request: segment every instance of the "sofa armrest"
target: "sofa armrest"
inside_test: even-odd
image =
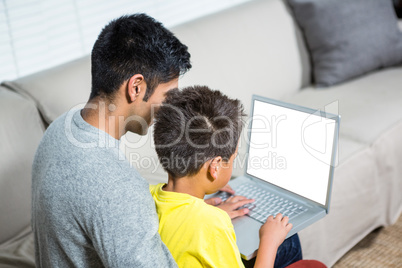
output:
[[[3,87],[0,87],[0,142],[1,140],[0,160],[0,244],[13,237],[26,226],[30,224],[31,208],[31,171],[34,155],[44,131],[41,119],[33,101],[22,96]]]

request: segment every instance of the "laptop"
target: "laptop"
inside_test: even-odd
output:
[[[259,246],[259,229],[269,215],[275,215],[279,212],[288,217],[293,226],[287,237],[291,236],[325,216],[329,211],[331,193],[338,139],[340,116],[276,100],[254,95],[252,101],[247,143],[248,151],[245,158],[239,160],[237,164],[246,163],[246,172],[243,176],[232,179],[229,184],[236,192],[236,194],[256,199],[255,203],[248,205],[250,209],[250,214],[232,220],[237,238],[237,242],[242,258],[249,260],[255,256]],[[227,193],[218,193],[223,199],[227,199]]]

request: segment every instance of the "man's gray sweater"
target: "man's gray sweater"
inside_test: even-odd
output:
[[[147,181],[132,168],[119,149],[119,142],[115,139],[84,121],[79,111],[70,111],[57,119],[48,128],[35,155],[32,177],[32,226],[35,238],[36,267],[177,267],[168,249],[161,241],[158,231],[158,219]]]

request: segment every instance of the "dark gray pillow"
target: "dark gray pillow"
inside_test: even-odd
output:
[[[324,87],[333,85],[377,69],[402,64],[402,32],[398,29],[396,16],[393,6],[392,0],[287,0],[293,11],[296,21],[303,30],[312,59],[314,79],[317,87]]]

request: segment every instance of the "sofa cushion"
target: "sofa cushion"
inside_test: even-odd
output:
[[[31,168],[35,152],[42,136],[44,130],[40,116],[32,100],[27,99],[5,88],[0,87],[0,141],[1,139],[0,161],[0,244],[6,240],[14,236],[26,226],[30,224],[31,208]]]
[[[14,267],[23,268],[35,268],[34,241],[34,236],[30,226],[28,226],[17,235],[16,236],[0,246],[0,267],[5,268],[16,268]]]
[[[247,114],[249,111],[252,93],[278,99],[295,94],[303,87],[311,84],[311,74],[309,58],[301,33],[294,21],[290,11],[283,0],[266,0],[264,1],[251,1],[217,13],[174,27],[172,30],[181,41],[188,46],[191,57],[193,68],[180,79],[179,83],[180,87],[192,85],[207,85],[212,88],[219,90],[231,97],[241,99]],[[239,147],[239,154],[234,165],[233,176],[244,174],[245,158],[247,147],[246,135],[242,135]],[[149,179],[162,178],[166,180],[167,176],[159,166],[155,173],[149,174],[149,169],[142,169],[145,177]],[[127,148],[126,153],[133,161],[139,150]],[[153,154],[154,149],[145,150],[141,149],[145,156]],[[136,163],[132,162],[134,166],[140,162],[136,159]],[[146,163],[145,159],[142,163]]]
[[[358,78],[346,83],[334,86],[327,90],[319,90],[310,87],[305,89],[286,100],[292,103],[319,109],[332,108],[338,109],[331,112],[337,112],[341,115],[340,134],[353,140],[367,144],[371,144],[383,133],[402,120],[402,67],[396,67],[383,70],[367,75]]]
[[[330,86],[358,76],[376,69],[402,64],[402,34],[397,25],[397,20],[391,1],[377,0],[329,0],[325,1],[319,0],[288,0],[294,12],[295,17],[304,32],[312,58],[315,82],[318,87]]]
[[[327,90],[320,90],[310,87],[302,90],[293,96],[286,99],[286,101],[296,104],[341,114],[339,149],[339,162],[336,166],[332,194],[330,212],[326,217],[303,230],[299,233],[305,258],[317,258],[330,267],[344,254],[371,231],[377,227],[391,224],[396,221],[402,208],[402,197],[400,193],[402,189],[402,168],[400,164],[402,153],[402,92],[401,88],[402,80],[402,66],[383,70],[354,79],[349,82],[332,87]],[[352,224],[346,220],[350,218],[361,219]],[[341,235],[330,235],[334,232]]]
[[[21,94],[28,96],[34,100],[45,121],[49,124],[62,114],[77,105],[86,103],[90,95],[91,87],[90,56],[88,56],[83,58],[46,70],[21,78],[11,82],[3,82],[2,85],[16,91]]]
[[[376,164],[373,154],[368,146],[364,149],[356,152],[344,162],[339,164],[335,170],[331,200],[330,210],[328,215],[299,232],[301,244],[303,249],[303,258],[310,259],[318,259],[324,263],[329,267],[333,266],[335,262],[351,248],[362,239],[373,229],[384,223],[384,207],[378,203],[378,200],[383,200],[384,196],[377,189],[382,184],[378,180]],[[351,225],[350,219],[356,219]]]

